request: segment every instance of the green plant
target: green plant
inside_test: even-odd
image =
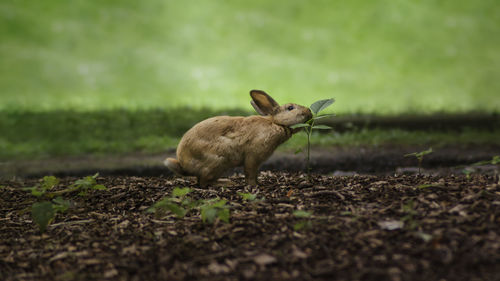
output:
[[[229,207],[230,206],[226,205],[227,201],[222,199],[212,199],[207,201],[200,207],[201,217],[203,222],[214,223],[217,218],[226,223],[229,223],[230,213]]]
[[[97,173],[94,175],[85,177],[74,182],[71,186],[73,188],[69,189],[72,191],[76,190],[79,191],[78,195],[82,196],[85,196],[89,190],[106,190],[106,187],[102,185],[97,184],[96,178],[97,178],[99,174]]]
[[[67,188],[57,191],[51,192],[50,190],[54,187],[59,184],[59,179],[53,176],[45,176],[42,180],[41,184],[39,184],[33,187],[28,187],[22,189],[26,191],[30,191],[33,196],[40,197],[45,196],[49,198],[52,198],[56,196],[77,191],[80,196],[85,196],[89,190],[106,190],[106,187],[97,183],[97,178],[100,173],[96,173],[96,174],[92,176],[88,176],[81,179],[77,180]]]
[[[310,160],[311,140],[312,130],[326,130],[333,129],[329,126],[323,125],[315,125],[316,121],[320,119],[333,116],[333,114],[317,115],[336,101],[332,98],[329,99],[326,99],[317,101],[313,103],[310,107],[313,117],[309,120],[304,123],[298,124],[291,126],[292,129],[300,128],[304,128],[304,132],[306,133],[307,137],[307,145],[306,168],[306,173],[309,174],[310,170]]]
[[[480,161],[472,164],[472,166],[490,165],[500,165],[500,155],[495,155],[497,156],[493,156],[491,160]]]
[[[257,194],[247,193],[238,192],[238,196],[239,194],[243,200],[246,201],[251,202],[264,200],[264,198],[260,198],[260,200],[257,196]]]
[[[401,220],[410,228],[408,229],[415,229],[418,225],[419,224],[415,221],[415,217],[418,213],[415,209],[414,202],[413,200],[409,200],[408,202],[402,205],[401,209],[404,214],[405,214],[402,218]]]
[[[53,176],[44,176],[41,183],[37,185],[36,186],[23,188],[23,190],[32,192],[30,193],[36,197],[40,197],[44,195],[50,190],[58,184],[59,184],[59,179]]]
[[[248,201],[253,201],[257,199],[257,194],[247,193],[238,192],[238,196],[239,195],[241,196],[243,200]]]
[[[310,218],[312,215],[312,213],[307,211],[301,210],[295,210],[293,213],[293,215],[297,218],[302,219],[294,224],[294,230],[297,231],[305,229],[308,229],[312,227],[312,223],[311,220],[307,219]]]
[[[71,202],[60,197],[56,197],[56,198],[50,201],[42,201],[33,203],[31,207],[31,214],[34,222],[38,225],[41,232],[43,233],[55,217],[56,213],[62,213],[66,212],[71,205]]]
[[[53,207],[52,203],[48,201],[44,201],[40,202],[37,202],[31,205],[31,214],[34,222],[38,225],[41,232],[45,232],[46,229],[55,216],[56,212]]]
[[[492,159],[488,160],[480,161],[472,164],[468,166],[459,166],[462,167],[466,167],[462,169],[462,173],[465,174],[467,179],[470,179],[470,175],[476,171],[476,170],[475,166],[490,165],[497,165],[497,168],[495,172],[495,177],[499,176],[498,175],[498,169],[500,166],[500,155],[497,155],[492,157]],[[500,184],[500,180],[499,178],[499,182]]]
[[[64,213],[71,207],[71,201],[64,199],[61,195],[72,192],[79,191],[79,195],[85,195],[89,189],[102,190],[107,189],[102,185],[98,185],[96,180],[98,173],[93,176],[88,176],[82,179],[77,180],[67,188],[57,191],[51,191],[54,187],[60,183],[59,179],[53,176],[44,176],[41,183],[33,187],[22,188],[23,190],[28,191],[34,196],[39,199],[43,198],[46,199],[33,203],[31,206],[31,215],[34,222],[38,225],[41,232],[45,232],[48,226],[55,217],[57,213]]]
[[[419,176],[421,173],[422,161],[423,163],[424,156],[429,154],[433,153],[433,152],[432,148],[430,148],[424,151],[416,152],[414,152],[409,154],[405,154],[404,157],[411,157],[413,156],[417,158],[418,160],[418,172]]]
[[[218,199],[198,200],[194,200],[187,196],[192,190],[188,187],[183,188],[175,187],[170,196],[162,199],[146,210],[147,212],[156,214],[161,216],[165,214],[165,212],[169,212],[175,215],[179,218],[183,218],[193,209],[197,209],[200,211],[200,215],[203,222],[214,223],[218,217],[222,221],[227,223],[229,222],[230,214],[229,207],[226,200]]]
[[[186,187],[182,188],[177,187],[173,189],[170,197],[166,197],[156,203],[151,207],[147,209],[147,212],[152,213],[156,213],[159,215],[161,215],[168,211],[180,218],[184,217],[189,211],[191,209],[196,206],[196,202],[192,200],[186,195],[192,191],[191,189]]]

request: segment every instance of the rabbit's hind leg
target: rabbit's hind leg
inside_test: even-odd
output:
[[[215,168],[211,167],[203,167],[197,177],[199,186],[201,187],[205,187],[213,183],[223,174],[224,170],[225,169],[220,169],[220,167]]]
[[[202,173],[201,175],[197,176],[198,184],[200,187],[204,188],[213,183],[218,179],[218,176],[210,173]]]

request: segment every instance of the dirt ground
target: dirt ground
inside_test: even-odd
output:
[[[396,280],[500,280],[500,188],[498,176],[493,173],[477,171],[468,176],[462,174],[430,175],[408,175],[404,173],[388,175],[312,175],[309,180],[303,173],[275,172],[264,171],[260,175],[258,188],[245,187],[243,176],[238,174],[210,189],[197,189],[192,179],[167,176],[102,176],[96,180],[108,190],[95,190],[83,197],[76,194],[68,194],[73,206],[65,213],[59,213],[43,235],[31,219],[29,208],[36,199],[21,188],[35,185],[39,179],[17,179],[0,181],[0,280]],[[145,211],[171,192],[174,187],[190,187],[194,190],[188,195],[195,199],[222,198],[230,208],[230,222],[217,220],[212,224],[201,221],[199,210],[192,210],[182,219],[168,213],[160,216]],[[77,177],[64,177],[55,189],[61,189],[75,181]],[[257,194],[257,200],[245,201],[237,192]],[[298,217],[293,213],[297,210],[309,211],[311,216]]]

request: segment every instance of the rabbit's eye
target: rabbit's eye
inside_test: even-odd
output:
[[[294,109],[294,106],[291,105],[286,108],[290,111]]]

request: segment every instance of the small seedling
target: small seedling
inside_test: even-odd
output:
[[[41,232],[44,232],[55,217],[56,214],[66,212],[70,207],[72,203],[68,200],[64,199],[61,195],[72,192],[80,191],[79,195],[85,195],[89,189],[104,190],[107,188],[102,185],[98,185],[96,181],[98,174],[93,175],[95,176],[89,176],[76,181],[67,188],[57,191],[51,191],[55,186],[59,184],[59,179],[53,176],[46,176],[42,179],[41,183],[33,187],[22,188],[23,190],[28,191],[34,196],[40,199],[42,198],[49,199],[33,203],[31,207],[31,214],[34,222],[38,225]]]
[[[41,197],[43,196],[54,187],[58,184],[59,184],[59,179],[53,176],[44,176],[41,183],[33,187],[29,187],[23,188],[23,190],[32,192],[31,193],[31,194],[37,197]]]
[[[401,209],[403,213],[405,213],[401,220],[411,229],[415,229],[418,225],[419,224],[415,221],[415,217],[418,213],[415,209],[413,200],[411,200],[406,203],[402,205]]]
[[[335,99],[331,98],[317,101],[313,103],[310,107],[313,117],[309,120],[304,123],[298,124],[291,126],[292,129],[300,128],[304,128],[304,130],[307,135],[307,145],[306,168],[306,173],[309,174],[310,172],[310,158],[311,136],[313,130],[328,130],[333,129],[329,126],[323,125],[315,125],[316,121],[320,119],[330,117],[335,115],[331,114],[318,115],[319,113],[334,103]]]
[[[57,191],[51,192],[50,190],[54,187],[59,184],[59,179],[53,176],[45,176],[43,179],[41,184],[31,187],[23,188],[23,190],[32,192],[30,193],[39,198],[44,196],[50,198],[72,192],[79,191],[78,195],[85,196],[89,190],[106,190],[105,186],[97,184],[96,180],[99,174],[97,173],[92,176],[88,176],[84,178],[77,180],[67,188]]]
[[[161,215],[168,211],[180,218],[184,217],[189,211],[191,208],[195,207],[196,203],[186,196],[193,190],[187,187],[183,188],[176,187],[173,190],[170,197],[166,197],[156,203],[151,207],[147,209],[147,212],[154,213]]]
[[[497,156],[493,156],[491,160],[480,161],[472,164],[472,166],[490,165],[500,165],[500,155],[495,155]]]
[[[38,225],[41,232],[44,233],[47,227],[54,218],[56,213],[51,202],[47,201],[43,201],[41,202],[37,202],[32,205],[31,210],[31,214],[34,222]]]
[[[492,165],[496,165],[497,167],[497,169],[495,171],[495,177],[498,177],[498,170],[500,167],[500,155],[495,155],[497,156],[493,156],[492,159],[489,160],[481,161],[474,163],[469,166],[466,166],[462,171],[462,173],[466,175],[467,179],[469,179],[471,174],[474,172],[475,172],[476,168],[473,167],[475,166]],[[500,178],[498,182],[500,183]]]
[[[76,180],[72,186],[74,189],[79,191],[79,195],[81,196],[85,196],[89,190],[106,190],[106,187],[102,185],[97,184],[96,179],[97,178],[99,174],[97,173],[93,176],[88,176],[82,179]]]
[[[294,224],[294,227],[293,227],[295,231],[299,231],[304,229],[308,229],[312,227],[312,223],[311,220],[307,219],[310,218],[312,215],[312,213],[307,211],[301,210],[295,210],[293,213],[293,215],[297,218],[303,219]]]
[[[247,193],[238,192],[238,196],[239,195],[241,196],[243,200],[248,201],[253,201],[257,199],[257,194]]]
[[[212,224],[216,221],[217,218],[226,223],[229,223],[230,213],[229,206],[226,205],[226,200],[220,199],[214,199],[206,201],[200,208],[201,216],[202,221]]]
[[[433,152],[432,148],[428,148],[430,149],[424,151],[411,153],[409,154],[404,155],[404,157],[411,157],[413,156],[417,158],[418,162],[418,172],[419,176],[421,173],[422,161],[423,163],[424,156],[429,154],[433,153]]]
[[[179,218],[183,218],[193,209],[200,211],[200,215],[203,222],[214,223],[218,217],[218,219],[229,224],[230,213],[229,208],[226,204],[226,200],[219,199],[199,200],[193,200],[187,196],[192,190],[189,187],[181,188],[175,187],[170,196],[162,199],[146,210],[147,212],[156,214],[162,216],[165,212],[169,212],[175,215]]]

